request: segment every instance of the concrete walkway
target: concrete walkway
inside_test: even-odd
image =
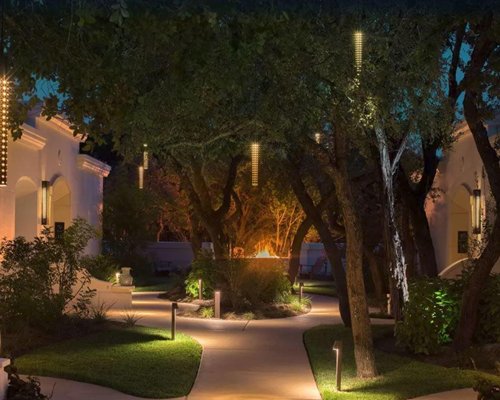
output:
[[[207,320],[188,318],[178,318],[177,329],[193,337],[203,345],[203,353],[199,372],[192,391],[184,400],[265,400],[276,399],[299,400],[321,400],[303,343],[303,332],[311,327],[323,324],[341,323],[336,299],[323,296],[313,296],[313,306],[310,313],[297,317],[268,320],[242,321]],[[40,378],[45,392],[50,393],[54,387],[53,400],[138,400],[139,398],[123,394],[114,390],[94,385],[52,378]],[[157,298],[158,293],[134,293],[134,310],[141,318],[139,325],[169,329],[171,303]],[[467,400],[476,398],[470,389],[422,397],[417,400]],[[379,323],[388,323],[379,319]],[[119,314],[111,317],[120,318]]]
[[[459,390],[455,390],[443,392],[425,396],[420,397],[412,399],[413,400],[477,400],[477,393],[470,389],[461,389]]]

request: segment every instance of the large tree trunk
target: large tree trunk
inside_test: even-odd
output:
[[[294,236],[291,246],[290,258],[289,263],[289,268],[288,272],[290,281],[293,285],[300,269],[300,257],[302,245],[305,237],[312,226],[312,222],[310,218],[306,217],[301,223],[298,228]]]
[[[372,333],[363,274],[363,237],[362,226],[357,209],[347,165],[348,147],[345,132],[338,131],[335,137],[334,149],[335,153],[335,165],[332,165],[331,173],[334,181],[337,198],[341,208],[345,230],[347,246],[346,250],[347,266],[346,276],[349,299],[357,376],[363,378],[370,378],[377,375],[373,346]]]
[[[488,241],[480,256],[474,263],[474,267],[462,297],[460,318],[453,344],[456,350],[463,350],[471,345],[472,339],[477,325],[479,301],[489,275],[500,255],[500,171],[499,158],[495,149],[491,144],[488,137],[488,133],[480,117],[477,104],[479,94],[467,90],[464,99],[464,114],[475,141],[477,149],[481,157],[488,179],[496,207],[495,220],[491,231],[488,236]]]
[[[384,275],[381,270],[377,257],[372,251],[365,249],[364,254],[369,266],[372,279],[374,285],[376,300],[380,310],[380,312],[385,313],[387,309],[386,306],[386,291],[384,281]]]

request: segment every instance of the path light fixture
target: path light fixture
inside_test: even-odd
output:
[[[48,214],[49,192],[49,181],[45,180],[41,182],[42,186],[41,185],[42,190],[41,199],[42,200],[41,205],[41,224],[43,225],[47,225],[48,223]]]
[[[199,299],[201,301],[203,298],[202,292],[203,286],[201,277],[200,279],[199,277],[198,282]]]
[[[175,340],[176,332],[176,321],[177,311],[179,307],[177,302],[172,302],[171,307],[171,340]]]
[[[120,280],[121,274],[120,272],[116,272],[115,277],[117,286],[118,285],[120,285]]]
[[[303,292],[304,284],[305,283],[301,282],[299,284],[299,303],[302,303],[303,296]]]
[[[255,142],[251,144],[251,160],[252,182],[252,186],[257,187],[259,183],[259,168],[260,148],[260,144]]]
[[[337,391],[341,391],[341,379],[342,359],[343,345],[342,341],[338,340],[337,339],[334,343],[332,350],[335,352],[336,366],[336,389]]]
[[[482,213],[481,198],[481,189],[474,189],[472,196],[472,226],[474,234],[480,234],[481,232]]]
[[[221,318],[221,311],[220,307],[221,297],[221,292],[222,291],[218,290],[214,292],[214,304],[215,312],[214,312],[216,320]]]
[[[149,157],[148,146],[145,142],[145,144],[143,144],[143,164],[144,170],[148,170],[149,168]]]
[[[144,187],[144,168],[142,165],[138,167],[138,173],[139,185],[139,189],[141,189],[141,191]]]

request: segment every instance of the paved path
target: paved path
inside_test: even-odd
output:
[[[420,397],[412,399],[413,400],[477,400],[477,393],[470,389],[461,389],[459,390],[455,390],[443,392],[425,396]]]
[[[310,313],[297,317],[255,321],[237,321],[205,320],[189,318],[178,318],[178,330],[191,335],[203,345],[203,354],[199,372],[191,393],[183,400],[268,400],[275,399],[298,400],[321,400],[303,343],[303,332],[315,325],[341,323],[336,299],[323,296],[313,296],[313,306]],[[53,400],[138,400],[139,398],[123,394],[114,390],[94,385],[52,378],[41,378],[43,390],[49,394],[55,383]],[[158,293],[134,293],[134,311],[142,317],[139,323],[146,326],[164,328],[170,328],[170,311],[171,303],[157,298]],[[470,389],[422,397],[417,400],[467,400],[476,398]]]

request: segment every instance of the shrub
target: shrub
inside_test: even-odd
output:
[[[484,379],[478,379],[473,387],[474,391],[478,392],[477,400],[500,400],[500,387],[492,382]]]
[[[185,281],[187,295],[193,298],[198,298],[199,294],[199,279],[202,279],[202,290],[204,299],[213,297],[215,282],[215,278],[217,266],[210,252],[201,252],[192,263],[190,271]]]
[[[396,325],[395,333],[398,343],[405,346],[414,353],[430,354],[436,352],[442,344],[450,342],[458,320],[460,296],[453,281],[436,278],[434,279],[420,279],[409,284],[409,300],[403,308],[404,320]]]
[[[11,367],[8,374],[9,384],[7,389],[6,398],[8,400],[48,400],[53,396],[47,396],[41,393],[41,386],[39,380],[31,376],[24,380],[19,377],[15,368]]]
[[[90,278],[88,273],[81,263],[83,252],[88,242],[95,234],[93,228],[82,219],[76,219],[60,239],[56,239],[50,230],[46,230],[32,241],[28,241],[22,237],[18,237],[13,240],[3,241],[0,245],[1,270],[0,279],[0,315],[11,330],[17,329],[22,325],[44,328],[50,327],[52,323],[61,318],[71,303],[74,312],[84,314],[87,310],[94,292],[88,288]]]
[[[129,328],[134,327],[137,323],[143,317],[138,316],[137,313],[133,312],[132,310],[128,310],[124,315],[122,319],[122,320],[127,328]]]
[[[496,343],[500,342],[500,274],[496,274],[494,275],[490,275],[485,289],[482,293],[478,312],[479,316],[478,327],[475,334],[476,341],[483,343]]]
[[[84,256],[81,262],[83,267],[94,277],[101,280],[110,282],[115,280],[116,274],[119,270],[119,266],[114,260],[111,256],[102,254],[95,256]]]
[[[212,307],[201,307],[198,312],[201,318],[213,318],[214,316],[214,311]]]

